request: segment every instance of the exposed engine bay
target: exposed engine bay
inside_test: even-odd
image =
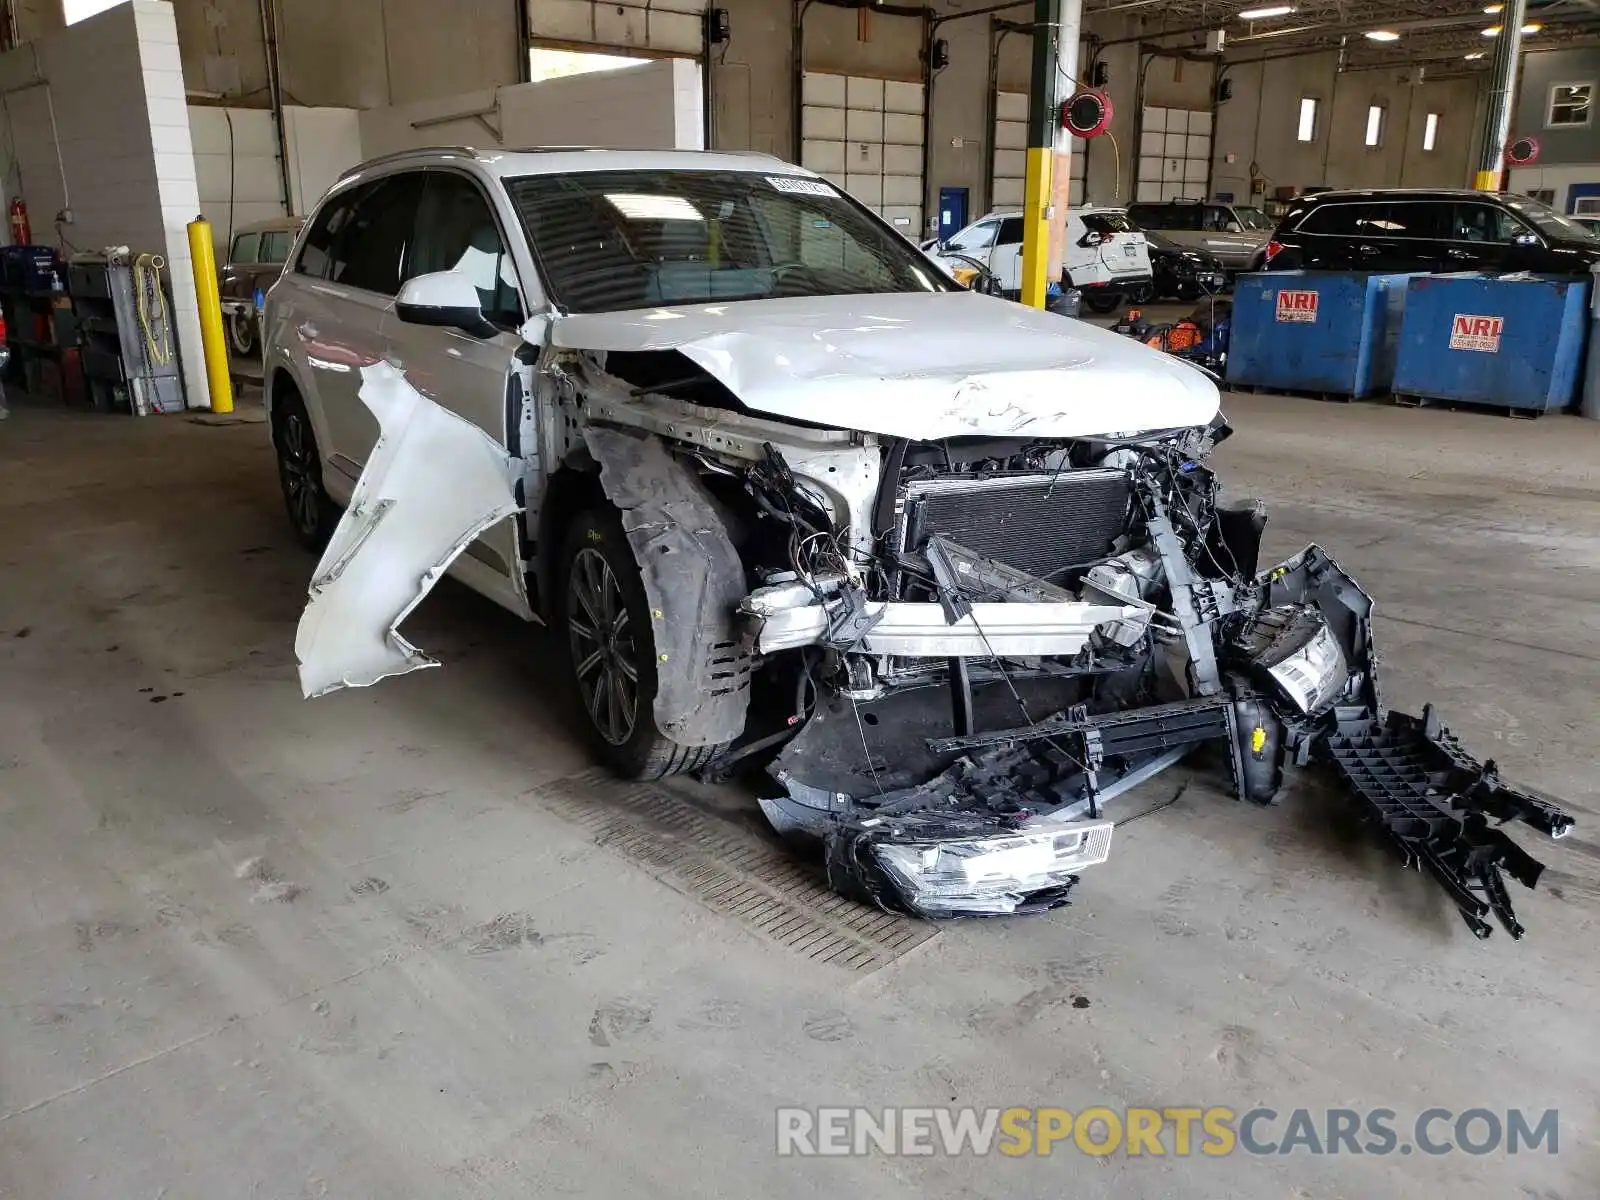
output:
[[[1532,888],[1541,868],[1494,824],[1517,819],[1558,838],[1573,822],[1550,803],[1502,783],[1492,765],[1473,762],[1429,713],[1421,720],[1383,710],[1366,593],[1318,546],[1263,571],[1257,562],[1267,513],[1258,502],[1229,502],[1204,460],[1228,429],[1220,417],[1208,427],[1112,439],[859,439],[852,487],[836,482],[843,464],[776,440],[743,446],[743,459],[683,450],[729,531],[752,588],[739,604],[739,634],[750,657],[753,697],[745,730],[706,770],[721,777],[764,762],[770,782],[760,806],[776,830],[820,837],[836,891],[928,917],[1040,911],[1064,902],[1083,869],[1107,860],[1114,826],[1106,811],[1120,794],[1210,744],[1240,798],[1265,805],[1277,799],[1288,763],[1330,769],[1410,864],[1425,868],[1449,894],[1476,936],[1488,936],[1491,915],[1515,938],[1522,934],[1502,875]]]

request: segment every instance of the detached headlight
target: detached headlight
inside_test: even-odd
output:
[[[936,842],[878,843],[872,848],[880,867],[901,893],[910,908],[930,916],[969,914],[1006,914],[1014,912],[1036,894],[1070,887],[1078,870],[1107,860],[1114,824],[1108,821],[1029,829],[991,837]]]
[[[1240,643],[1248,657],[1269,676],[1286,697],[1304,713],[1311,714],[1323,710],[1343,693],[1351,676],[1342,647],[1320,612],[1308,605],[1286,605],[1261,611]]]

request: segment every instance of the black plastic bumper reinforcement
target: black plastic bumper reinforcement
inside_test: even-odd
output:
[[[1493,932],[1486,918],[1492,914],[1515,940],[1523,935],[1502,877],[1502,871],[1532,889],[1545,867],[1489,822],[1519,820],[1557,839],[1573,827],[1573,819],[1553,804],[1501,782],[1493,760],[1482,765],[1467,755],[1429,706],[1421,718],[1392,711],[1381,722],[1366,708],[1337,710],[1335,730],[1325,738],[1325,750],[1337,773],[1396,844],[1407,864],[1425,868],[1454,900],[1470,930],[1481,939]]]

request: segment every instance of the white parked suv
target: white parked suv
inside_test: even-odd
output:
[[[1068,210],[1064,269],[1067,285],[1081,290],[1084,304],[1094,312],[1110,313],[1127,297],[1137,297],[1149,290],[1153,279],[1147,239],[1121,209],[1091,206]],[[1024,226],[1022,212],[994,212],[962,229],[943,242],[933,243],[924,248],[956,270],[975,260],[995,275],[1001,294],[1014,299],[1020,292]]]
[[[299,539],[322,552],[297,641],[303,689],[312,695],[432,664],[396,627],[445,571],[510,611],[556,628],[560,674],[598,756],[624,777],[652,778],[845,734],[844,750],[780,760],[781,795],[762,802],[776,825],[822,831],[910,779],[942,769],[921,734],[931,714],[935,734],[1044,716],[1062,706],[1155,703],[1157,687],[1220,696],[1209,625],[1185,627],[1174,611],[1210,621],[1238,604],[1184,600],[1194,571],[1255,558],[1248,521],[1221,529],[1209,472],[1195,467],[1213,438],[1219,391],[1202,371],[1100,328],[961,289],[891,227],[827,181],[773,157],[716,153],[435,149],[369,161],[340,178],[309,219],[265,305],[264,349],[270,427],[289,516]],[[977,909],[1003,912],[1029,894],[1063,896],[1070,871],[1104,857],[1110,827],[1020,833],[1005,825],[960,824],[962,854],[1006,846],[979,891],[1024,870],[1029,880]],[[1102,765],[1097,787],[1152,767],[1133,754]],[[929,903],[959,909],[966,891],[956,885]]]

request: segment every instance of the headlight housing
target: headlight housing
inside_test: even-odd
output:
[[[1039,901],[1040,895],[1070,889],[1079,870],[1107,860],[1114,823],[1103,821],[1041,827],[1027,827],[995,836],[937,841],[878,842],[872,847],[877,863],[910,909],[926,916],[1004,915]]]

